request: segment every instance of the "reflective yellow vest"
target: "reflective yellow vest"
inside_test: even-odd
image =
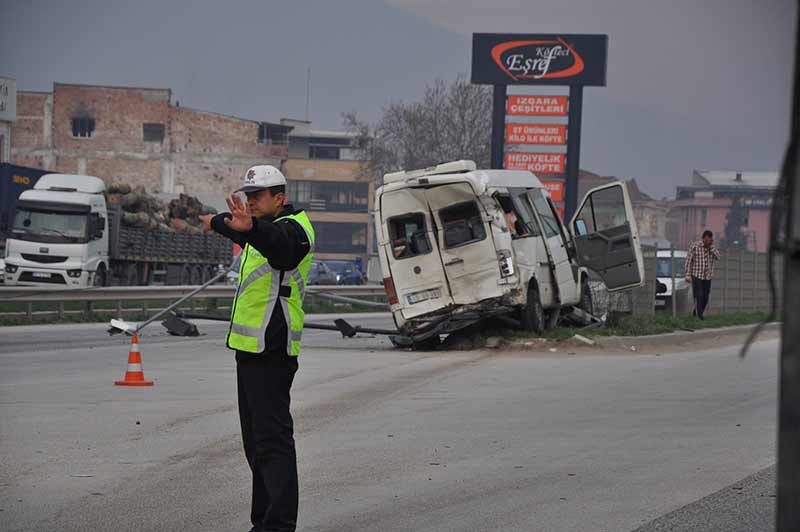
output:
[[[265,332],[277,304],[281,305],[287,326],[287,352],[292,356],[298,356],[300,352],[300,345],[304,324],[304,313],[302,305],[313,255],[315,237],[313,228],[305,212],[299,213],[278,218],[273,222],[286,219],[295,220],[308,234],[310,250],[293,271],[283,271],[272,268],[267,259],[247,243],[242,252],[239,268],[239,282],[233,305],[230,325],[227,337],[228,348],[254,353],[261,353],[268,347],[277,347],[265,345]]]

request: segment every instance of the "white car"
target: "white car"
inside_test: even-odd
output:
[[[658,250],[656,259],[657,281],[656,306],[657,308],[670,306],[673,293],[673,283],[671,250]],[[681,250],[674,250],[674,257],[675,273],[674,271],[675,288],[679,291],[689,288],[689,284],[685,279],[685,264],[687,256],[687,251]]]

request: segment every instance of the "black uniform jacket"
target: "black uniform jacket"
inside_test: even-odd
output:
[[[287,204],[276,218],[253,218],[253,228],[247,232],[239,232],[231,229],[223,222],[224,218],[233,218],[229,212],[219,214],[212,219],[211,224],[214,231],[230,239],[242,247],[249,244],[265,257],[273,268],[287,271],[295,269],[310,250],[310,244],[307,234],[301,225],[294,220],[286,219],[275,223],[274,219],[302,212]],[[288,332],[284,315],[281,305],[276,305],[275,310],[268,324],[265,334],[266,353],[287,355],[286,349]],[[238,356],[248,356],[240,352]]]

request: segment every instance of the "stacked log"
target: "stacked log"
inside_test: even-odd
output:
[[[204,205],[194,196],[183,194],[167,203],[152,195],[147,193],[143,186],[132,187],[126,183],[115,182],[108,185],[106,192],[106,199],[109,204],[119,204],[122,208],[122,223],[129,226],[147,229],[194,234],[202,234],[202,223],[199,217],[206,214],[217,214],[214,208]]]

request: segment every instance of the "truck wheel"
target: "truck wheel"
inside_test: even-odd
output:
[[[138,282],[139,278],[138,275],[138,270],[135,263],[131,263],[127,265],[125,272],[125,286],[138,286]]]
[[[579,305],[578,303],[578,308],[592,315],[594,315],[593,301],[591,289],[588,279],[584,277],[581,284],[581,297]]]
[[[528,286],[526,305],[520,308],[520,320],[523,330],[540,334],[544,331],[545,325],[545,318],[538,287],[533,281]]]
[[[107,276],[105,267],[101,264],[97,269],[94,276],[93,282],[93,286],[98,287],[102,287],[107,285]]]
[[[191,275],[191,285],[199,285],[203,284],[202,278],[203,276],[202,270],[202,266],[197,265],[192,268]]]
[[[435,335],[423,340],[418,342],[414,341],[412,345],[413,350],[418,351],[429,351],[436,350],[441,344],[441,340],[439,335]]]
[[[181,274],[181,278],[180,285],[191,285],[191,279],[192,275],[191,270],[191,265],[184,265]]]

